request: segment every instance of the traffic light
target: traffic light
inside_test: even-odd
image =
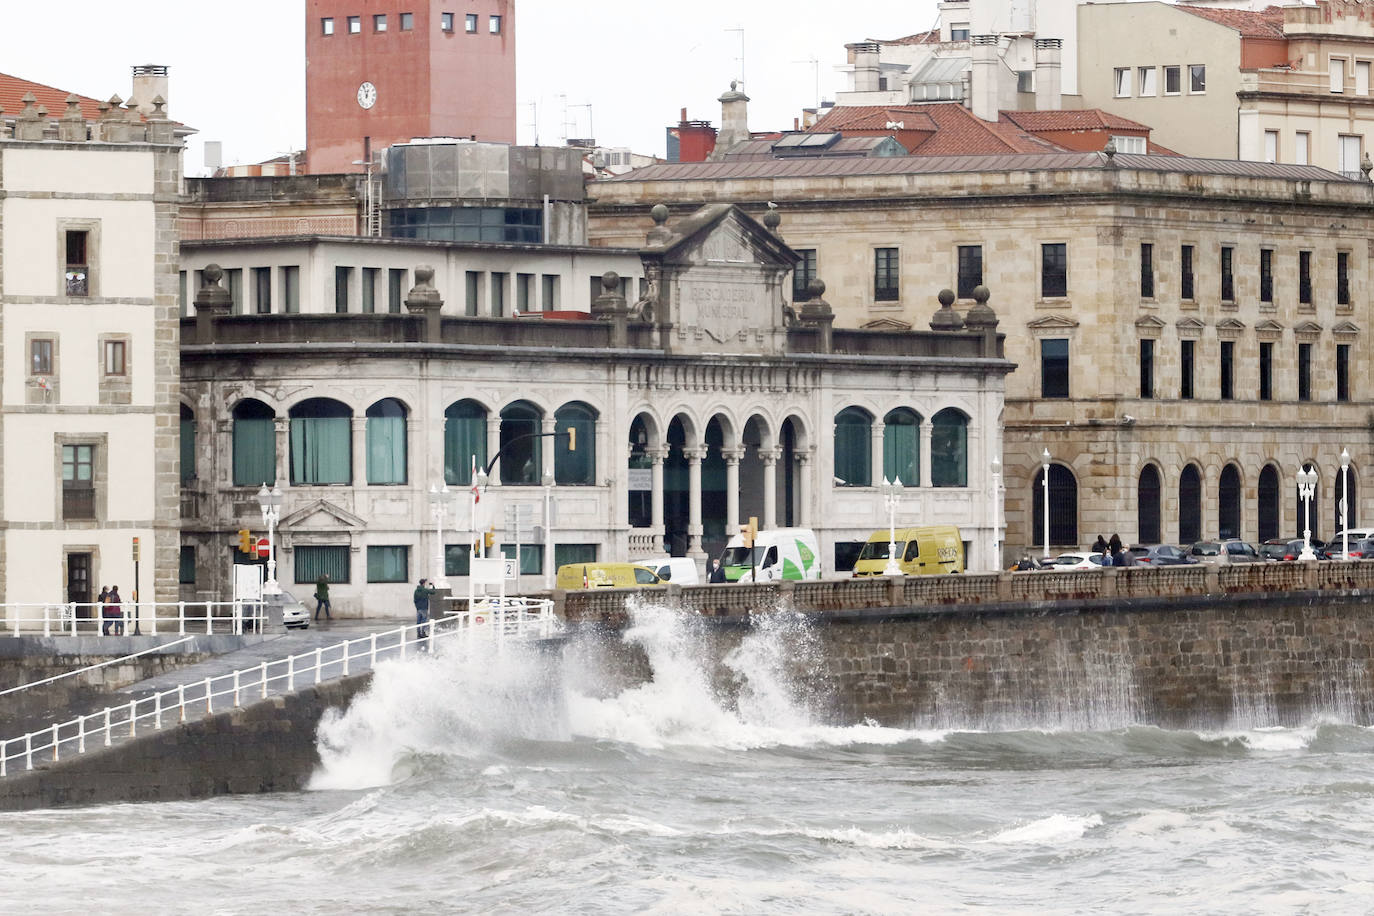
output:
[[[490,529],[483,534],[484,547],[489,551],[494,545],[495,540],[494,529]]]
[[[238,532],[238,550],[244,553],[252,553],[254,548],[253,540],[249,529],[240,529]]]
[[[749,523],[740,525],[740,534],[746,547],[753,547],[758,534],[758,522],[757,517],[750,517]]]
[[[576,448],[576,434],[577,430],[575,426],[567,426],[568,444],[568,450],[571,452],[575,452]]]

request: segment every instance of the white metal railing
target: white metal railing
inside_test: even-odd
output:
[[[562,631],[548,599],[475,599],[470,609],[444,615],[425,624],[413,624],[320,648],[163,691],[0,742],[0,777],[8,776],[10,761],[23,761],[23,770],[33,770],[35,756],[59,761],[63,754],[84,754],[89,741],[108,747],[118,738],[135,737],[140,727],[160,730],[166,721],[185,723],[189,717],[212,714],[218,706],[240,707],[246,698],[259,699],[296,691],[297,687],[319,684],[325,679],[348,676],[358,661],[363,671],[386,659],[405,657],[447,639],[490,638],[499,644],[507,640],[549,638]]]
[[[204,601],[200,602],[125,602],[120,605],[120,615],[116,617],[101,617],[105,606],[95,603],[0,603],[1,636],[68,636],[115,635],[122,628],[122,635],[133,635],[136,629],[143,635],[174,634],[178,635],[223,633],[238,634],[260,630],[265,621],[263,606],[257,602]]]
[[[195,639],[195,636],[187,636],[118,658],[112,659],[73,670],[41,680],[23,684],[0,691],[0,697],[53,683],[67,678],[74,677],[109,666],[121,664],[130,660],[146,655],[161,652],[166,649]]]

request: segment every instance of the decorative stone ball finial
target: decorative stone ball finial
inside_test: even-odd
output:
[[[962,329],[964,323],[958,312],[952,308],[956,298],[954,291],[942,288],[936,296],[940,306],[930,321],[930,329],[938,331],[956,331]]]
[[[663,226],[667,222],[669,215],[669,208],[665,205],[661,203],[653,206],[650,212],[651,217],[657,226]]]
[[[994,311],[988,304],[990,297],[990,291],[986,286],[978,285],[971,291],[976,304],[968,312],[964,320],[965,326],[972,330],[979,330],[995,328],[999,321]]]
[[[611,294],[618,293],[620,288],[620,276],[614,271],[606,271],[601,278],[601,285],[603,294]]]
[[[810,299],[815,300],[822,299],[827,285],[817,277],[808,282],[807,289]]]
[[[432,289],[435,272],[434,268],[427,265],[420,265],[414,268],[416,289]]]
[[[781,222],[781,217],[775,206],[771,206],[764,214],[762,221],[765,227],[771,232],[776,233]]]
[[[204,286],[219,286],[223,275],[223,270],[218,264],[212,263],[207,265],[202,271],[202,278]]]

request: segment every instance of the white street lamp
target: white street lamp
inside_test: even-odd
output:
[[[1047,561],[1050,556],[1049,521],[1049,483],[1048,478],[1050,467],[1050,453],[1046,447],[1042,453],[1042,511],[1044,556]]]
[[[429,501],[436,528],[436,543],[431,581],[434,587],[442,589],[450,588],[446,578],[443,535],[443,521],[450,495],[446,482],[442,487],[433,483],[429,489]]]
[[[478,468],[473,476],[472,499],[472,519],[475,549],[478,557],[485,557],[485,539],[479,529],[477,510],[477,504],[488,483],[488,476],[484,469]]]
[[[546,470],[543,474],[542,479],[544,494],[544,554],[543,561],[545,577],[545,589],[552,589],[554,584],[553,571],[553,548],[554,544],[552,533],[551,497],[555,478],[552,471]]]
[[[1311,530],[1310,525],[1311,501],[1314,495],[1317,478],[1317,473],[1305,465],[1297,474],[1297,481],[1300,497],[1304,503],[1304,546],[1298,558],[1301,561],[1312,561],[1317,558],[1311,547]]]
[[[1339,509],[1340,513],[1342,536],[1342,560],[1349,560],[1348,509],[1348,472],[1350,461],[1350,456],[1347,449],[1343,448],[1340,458],[1342,491]]]
[[[1000,524],[1001,480],[1002,464],[999,457],[994,456],[991,463],[992,493],[991,569],[995,572],[1001,569],[1000,538]]]
[[[896,555],[895,530],[895,511],[900,499],[900,495],[902,484],[898,477],[889,482],[885,477],[881,486],[885,504],[889,514],[889,533],[888,558],[883,575],[896,576],[902,575],[902,571]]]
[[[270,492],[264,483],[256,495],[268,533],[269,554],[268,559],[267,578],[264,584],[264,593],[273,595],[282,593],[277,579],[276,574],[275,540],[274,529],[279,519],[284,497],[280,488],[274,485]]]

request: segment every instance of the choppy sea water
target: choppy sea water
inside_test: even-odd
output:
[[[808,646],[806,629],[782,617],[755,630],[727,660],[741,688],[729,701],[715,694],[691,624],[663,608],[644,608],[625,638],[643,647],[653,667],[653,681],[606,696],[597,671],[572,661],[556,678],[536,655],[440,655],[380,667],[370,692],[321,726],[322,767],[308,793],[6,814],[0,838],[0,909],[72,913],[525,913],[1374,913],[1374,730],[1338,721],[1204,733],[1134,726],[1079,732],[1035,724],[995,731],[824,725],[782,662]]]

